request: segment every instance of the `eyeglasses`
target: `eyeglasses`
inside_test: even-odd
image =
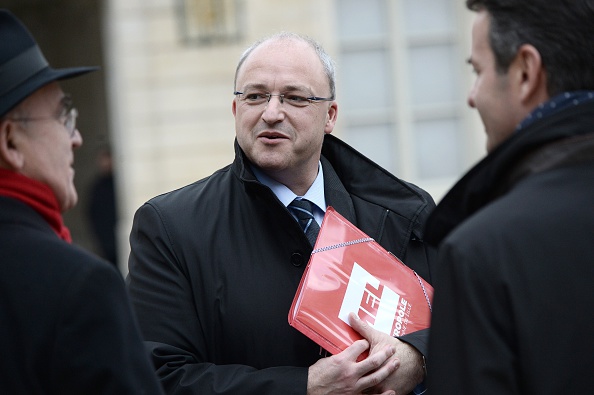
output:
[[[63,125],[69,133],[70,138],[74,137],[76,129],[76,120],[78,116],[78,110],[74,107],[67,110],[58,116],[34,117],[13,118],[9,118],[10,120],[18,122],[40,121],[51,120],[56,120],[60,121],[63,117],[64,119],[62,123]]]
[[[305,107],[312,103],[315,103],[325,101],[333,101],[335,98],[326,98],[313,96],[307,97],[303,95],[291,93],[283,94],[274,94],[258,92],[243,92],[235,91],[234,95],[247,104],[257,106],[265,104],[269,102],[273,96],[278,96],[281,104],[287,103],[295,107]]]

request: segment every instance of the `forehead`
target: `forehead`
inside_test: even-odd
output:
[[[65,95],[58,82],[53,82],[40,88],[24,100],[19,107],[27,111],[33,111],[47,109],[51,111],[57,110],[67,105],[68,97]]]
[[[328,81],[322,64],[315,50],[306,42],[295,39],[276,39],[264,43],[253,50],[239,70],[237,81],[238,89],[250,85],[262,85],[270,89],[281,89],[285,87],[290,87],[300,86],[317,92],[329,86]]]
[[[488,13],[484,10],[477,13],[473,24],[472,31],[472,52],[477,55],[485,55],[491,53],[491,48],[489,38],[490,18]]]

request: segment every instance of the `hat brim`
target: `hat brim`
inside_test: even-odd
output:
[[[55,81],[73,78],[98,70],[100,67],[78,67],[58,69],[54,69],[50,67],[46,67],[33,76],[4,95],[0,101],[0,116],[4,116],[9,111],[37,90],[50,83]]]

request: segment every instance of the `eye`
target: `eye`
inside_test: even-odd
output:
[[[292,94],[288,94],[284,96],[284,100],[288,102],[293,105],[302,106],[306,105],[309,103],[309,99],[307,97],[299,95]]]
[[[244,93],[244,98],[246,101],[255,102],[266,101],[268,96],[266,95],[268,94],[260,93],[246,93],[245,95]]]

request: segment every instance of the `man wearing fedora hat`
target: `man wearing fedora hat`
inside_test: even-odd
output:
[[[145,353],[126,293],[122,277],[113,266],[71,244],[69,231],[64,225],[61,213],[77,204],[77,194],[73,182],[73,150],[82,145],[82,138],[76,126],[77,113],[69,96],[62,91],[58,81],[82,75],[96,69],[92,67],[57,69],[51,68],[32,36],[17,18],[7,10],[0,10],[0,263],[2,270],[0,277],[0,394],[160,394],[161,390]]]

